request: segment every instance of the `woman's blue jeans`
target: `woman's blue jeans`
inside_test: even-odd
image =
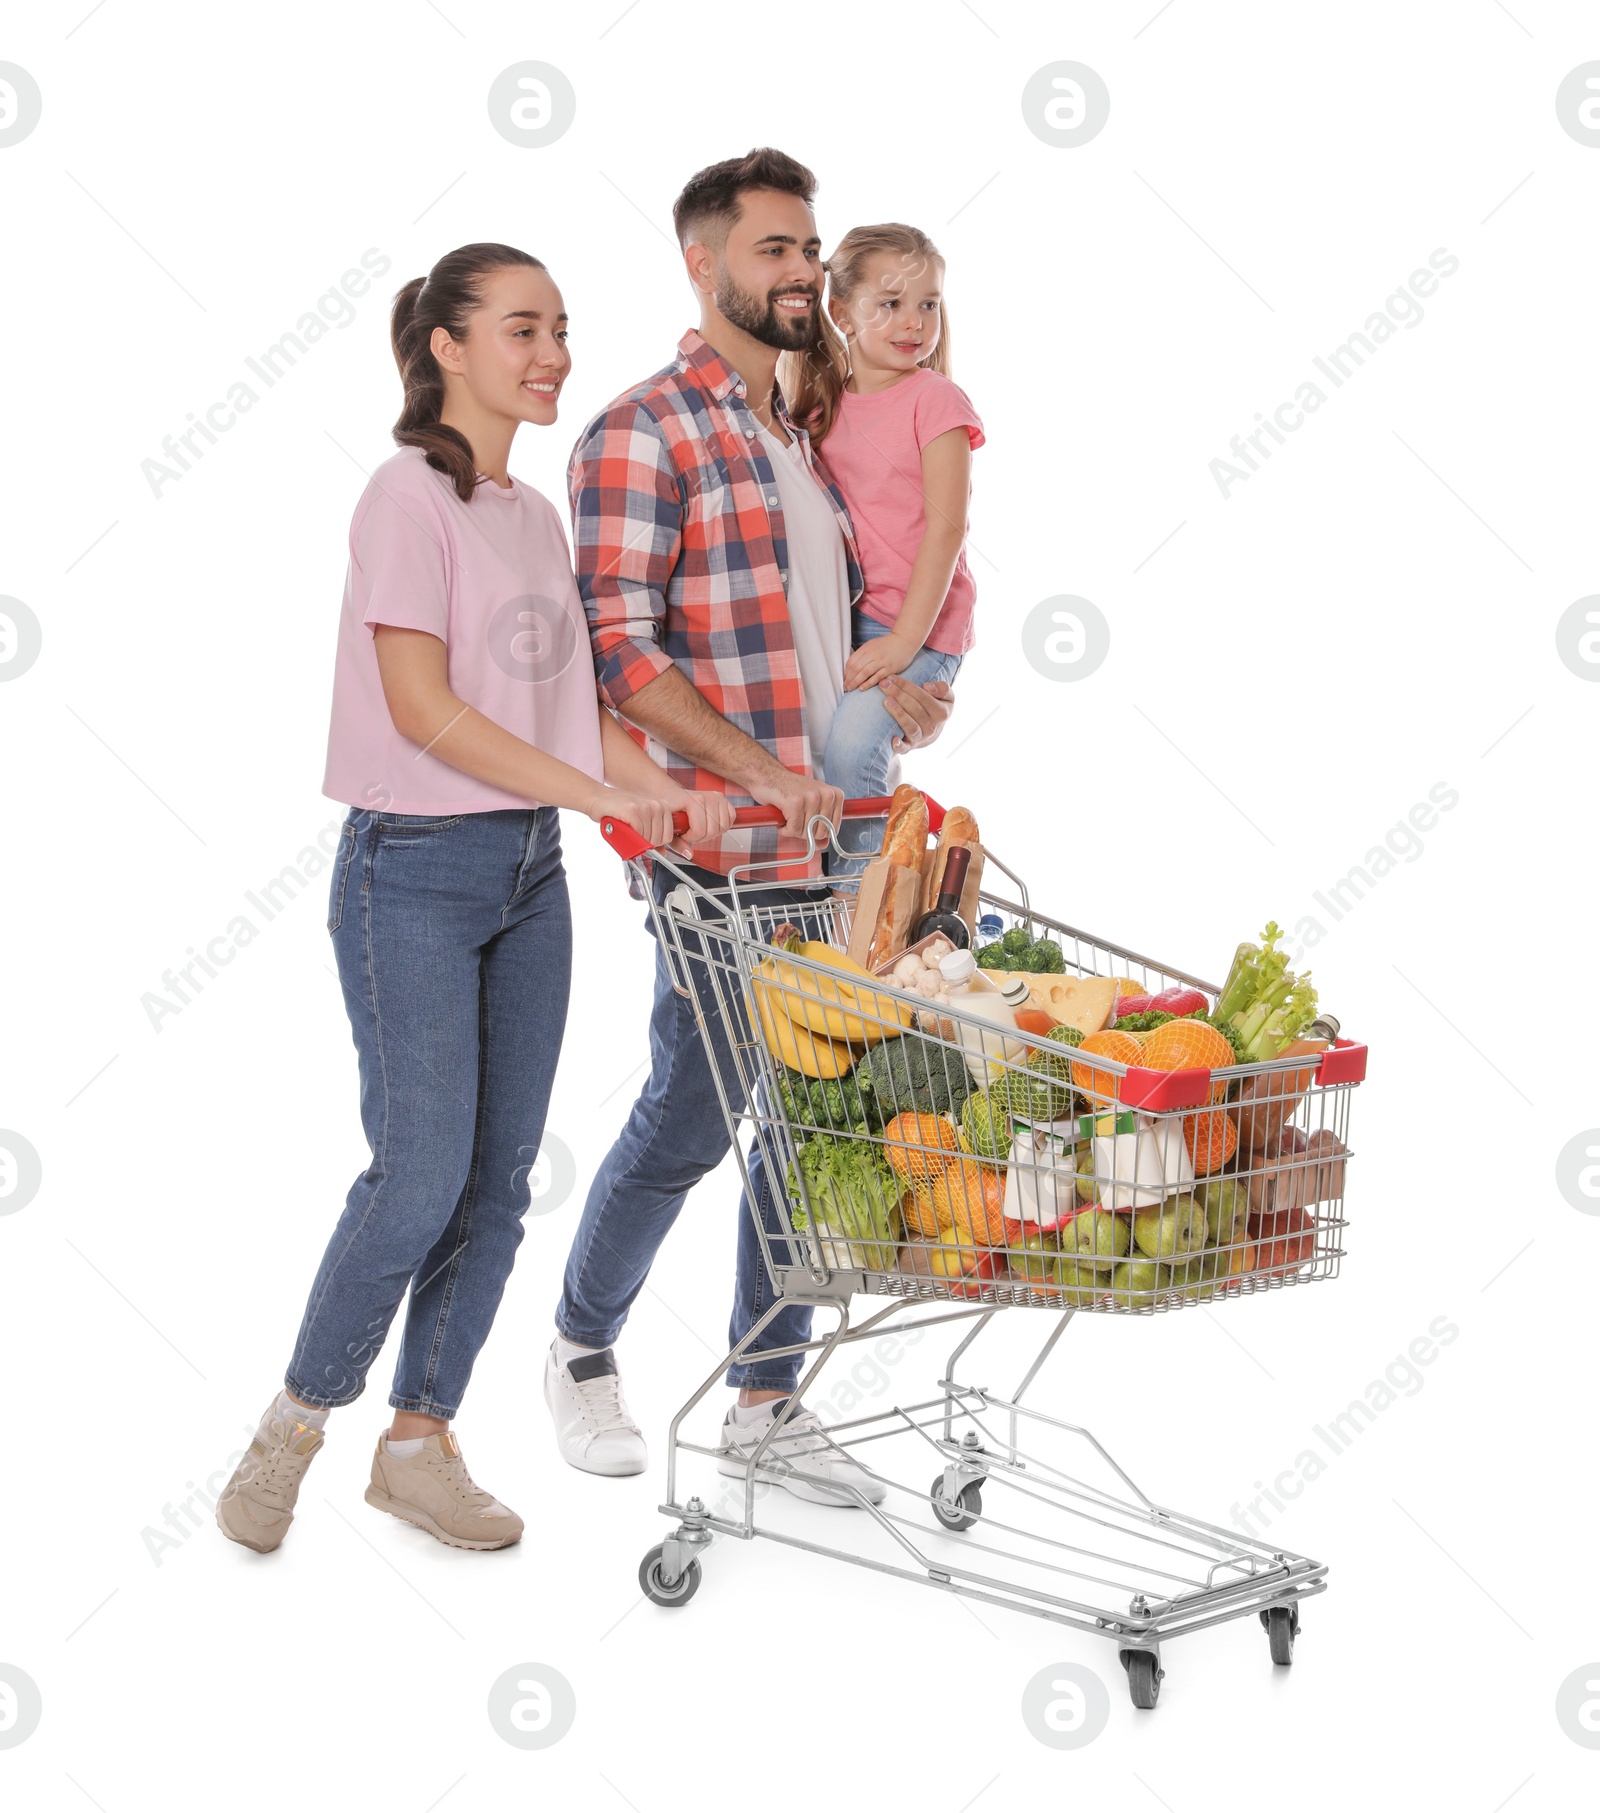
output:
[[[328,923],[359,1060],[361,1112],[372,1161],[354,1182],[315,1279],[285,1381],[293,1395],[314,1406],[342,1406],[359,1396],[403,1298],[410,1295],[389,1403],[398,1410],[454,1418],[495,1314],[518,1247],[565,1025],[571,971],[571,920],[555,808],[429,817],[350,810],[335,863]]]

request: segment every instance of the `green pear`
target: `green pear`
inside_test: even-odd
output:
[[[1197,1191],[1205,1208],[1207,1244],[1214,1246],[1229,1246],[1244,1237],[1249,1209],[1248,1189],[1235,1179],[1211,1179]]]
[[[1182,1288],[1185,1301],[1207,1302],[1219,1294],[1218,1276],[1226,1276],[1225,1254],[1209,1249],[1198,1256],[1176,1261],[1171,1268],[1173,1284]]]
[[[1064,1299],[1070,1304],[1088,1306],[1109,1289],[1105,1279],[1100,1276],[1096,1265],[1080,1260],[1075,1261],[1064,1253],[1056,1263]]]
[[[1056,1285],[1059,1281],[1060,1250],[1054,1237],[1035,1232],[1024,1237],[1021,1247],[1012,1247],[1007,1250],[1007,1264],[1012,1277],[1034,1285]]]
[[[1169,1258],[1182,1255],[1204,1246],[1206,1239],[1206,1220],[1204,1208],[1192,1194],[1182,1194],[1168,1199],[1156,1207],[1137,1211],[1133,1218],[1133,1239],[1140,1252],[1154,1258]]]
[[[1120,1304],[1142,1307],[1154,1302],[1169,1283],[1170,1267],[1141,1259],[1125,1261],[1115,1266],[1109,1288]]]
[[[1126,1218],[1102,1209],[1085,1209],[1077,1214],[1063,1240],[1064,1249],[1069,1246],[1077,1252],[1080,1276],[1087,1271],[1091,1282],[1096,1272],[1108,1276],[1115,1260],[1124,1257],[1130,1251],[1131,1235]]]

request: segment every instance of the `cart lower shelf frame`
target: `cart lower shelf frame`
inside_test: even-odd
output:
[[[640,1564],[641,1588],[659,1606],[684,1606],[700,1588],[705,1554],[717,1538],[766,1540],[1104,1637],[1115,1643],[1135,1706],[1154,1707],[1160,1691],[1163,1641],[1254,1614],[1266,1628],[1273,1664],[1290,1663],[1303,1601],[1326,1590],[1327,1566],[1273,1542],[1221,1527],[1152,1500],[1088,1429],[1038,1410],[1024,1398],[1078,1310],[1063,1310],[1015,1390],[1005,1395],[957,1376],[979,1336],[1003,1310],[989,1305],[912,1317],[899,1299],[854,1323],[848,1288],[808,1292],[786,1280],[786,1291],[678,1411],[669,1428],[666,1499],[659,1508],[676,1525]],[[770,1489],[777,1509],[788,1497],[770,1476],[767,1455],[806,1392],[815,1389],[833,1357],[856,1342],[959,1322],[968,1324],[931,1396],[826,1426],[827,1444],[883,1484],[881,1504],[853,1486],[839,1486],[840,1505],[821,1514],[848,1519],[836,1544],[779,1525],[759,1511]],[[814,1354],[798,1386],[757,1448],[730,1466],[728,1449],[688,1440],[682,1425],[731,1366],[743,1362],[774,1315],[799,1300],[836,1314],[834,1328],[812,1341],[762,1351],[762,1359]],[[719,1515],[697,1494],[679,1500],[679,1460],[687,1454],[716,1459],[742,1486],[742,1505]],[[1090,1483],[1038,1450],[1047,1439],[1076,1446],[1110,1477],[1110,1487]],[[874,1465],[877,1444],[893,1442],[927,1457],[922,1473],[897,1478]],[[870,1540],[894,1557],[866,1552]]]

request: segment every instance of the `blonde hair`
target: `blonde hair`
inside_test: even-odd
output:
[[[835,422],[850,371],[850,347],[825,308],[820,311],[818,345],[801,352],[786,352],[780,358],[778,375],[781,388],[794,420],[808,431],[814,443],[824,440]],[[825,263],[830,299],[847,306],[865,278],[868,261],[882,253],[899,255],[907,281],[929,262],[943,257],[926,233],[900,222],[851,228]],[[943,297],[939,302],[939,335],[933,351],[917,364],[951,377],[950,326]]]

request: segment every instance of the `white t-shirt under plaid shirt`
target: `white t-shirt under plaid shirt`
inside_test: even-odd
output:
[[[843,693],[844,670],[851,651],[850,586],[845,545],[836,514],[804,465],[804,454],[796,441],[786,444],[764,426],[758,425],[772,464],[786,527],[788,561],[786,584],[790,621],[804,698],[808,740],[816,761],[827,746],[833,718]]]

